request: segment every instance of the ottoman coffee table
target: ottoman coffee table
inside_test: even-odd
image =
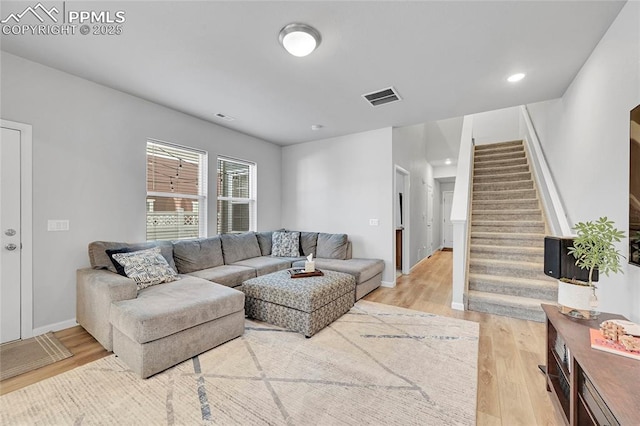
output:
[[[248,317],[273,324],[299,332],[310,337],[348,311],[355,304],[355,279],[352,275],[333,271],[323,271],[325,276],[320,276],[300,278],[292,278],[288,270],[284,270],[246,280],[240,288],[245,294],[245,312]]]

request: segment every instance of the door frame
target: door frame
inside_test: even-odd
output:
[[[395,195],[398,175],[402,175],[403,183],[403,207],[402,212],[403,224],[402,247],[402,273],[406,275],[410,273],[410,217],[410,201],[411,197],[410,188],[410,172],[396,164],[394,167],[394,182],[393,186],[394,196],[393,195],[394,205],[397,201]],[[395,207],[393,210],[393,216],[392,230],[395,240],[395,233],[397,220],[395,211]],[[393,244],[393,258],[395,264],[396,253],[395,244]]]
[[[33,184],[32,171],[32,125],[0,119],[1,127],[15,130],[20,132],[20,181],[21,211],[21,286],[21,339],[31,338],[33,334],[33,249],[32,243],[33,239],[33,217],[32,188]]]
[[[453,199],[453,193],[454,191],[450,190],[452,191],[442,191],[442,215],[443,221],[444,223],[445,213],[445,203],[444,201],[445,193],[451,193],[452,195],[452,201]],[[443,222],[442,233],[441,237],[442,239],[442,247],[446,247],[445,244],[446,227]],[[452,240],[453,238],[453,225],[451,222],[452,232]],[[450,217],[448,221],[451,221]]]

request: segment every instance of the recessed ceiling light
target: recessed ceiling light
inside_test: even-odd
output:
[[[303,57],[308,55],[314,51],[319,45],[321,41],[321,35],[316,29],[306,24],[292,23],[282,28],[279,34],[279,40],[281,45],[292,55],[298,57]]]
[[[313,124],[315,125],[311,125],[311,130],[316,131],[317,131],[323,128],[324,126],[320,124]]]
[[[525,77],[525,74],[523,73],[517,73],[508,77],[507,80],[508,81],[512,83],[517,82],[521,80]]]
[[[450,158],[448,158],[445,160],[445,164],[447,165],[450,165],[452,162]]]

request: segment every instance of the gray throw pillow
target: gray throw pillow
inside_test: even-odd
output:
[[[245,232],[247,233],[235,234],[223,234],[219,237],[221,238],[224,260],[227,265],[243,260],[256,257],[260,257],[262,255],[255,232]]]
[[[317,249],[316,258],[334,259],[341,259],[343,260],[347,258],[347,251],[348,239],[347,234],[337,234],[319,233],[317,241]]]
[[[300,257],[299,246],[299,232],[281,232],[277,231],[273,233],[272,240],[272,251],[271,255],[277,257]]]

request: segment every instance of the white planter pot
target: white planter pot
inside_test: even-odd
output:
[[[598,316],[597,307],[597,299],[593,300],[594,289],[588,286],[583,286],[567,283],[562,281],[558,281],[558,304],[562,313],[579,318],[594,318]]]

